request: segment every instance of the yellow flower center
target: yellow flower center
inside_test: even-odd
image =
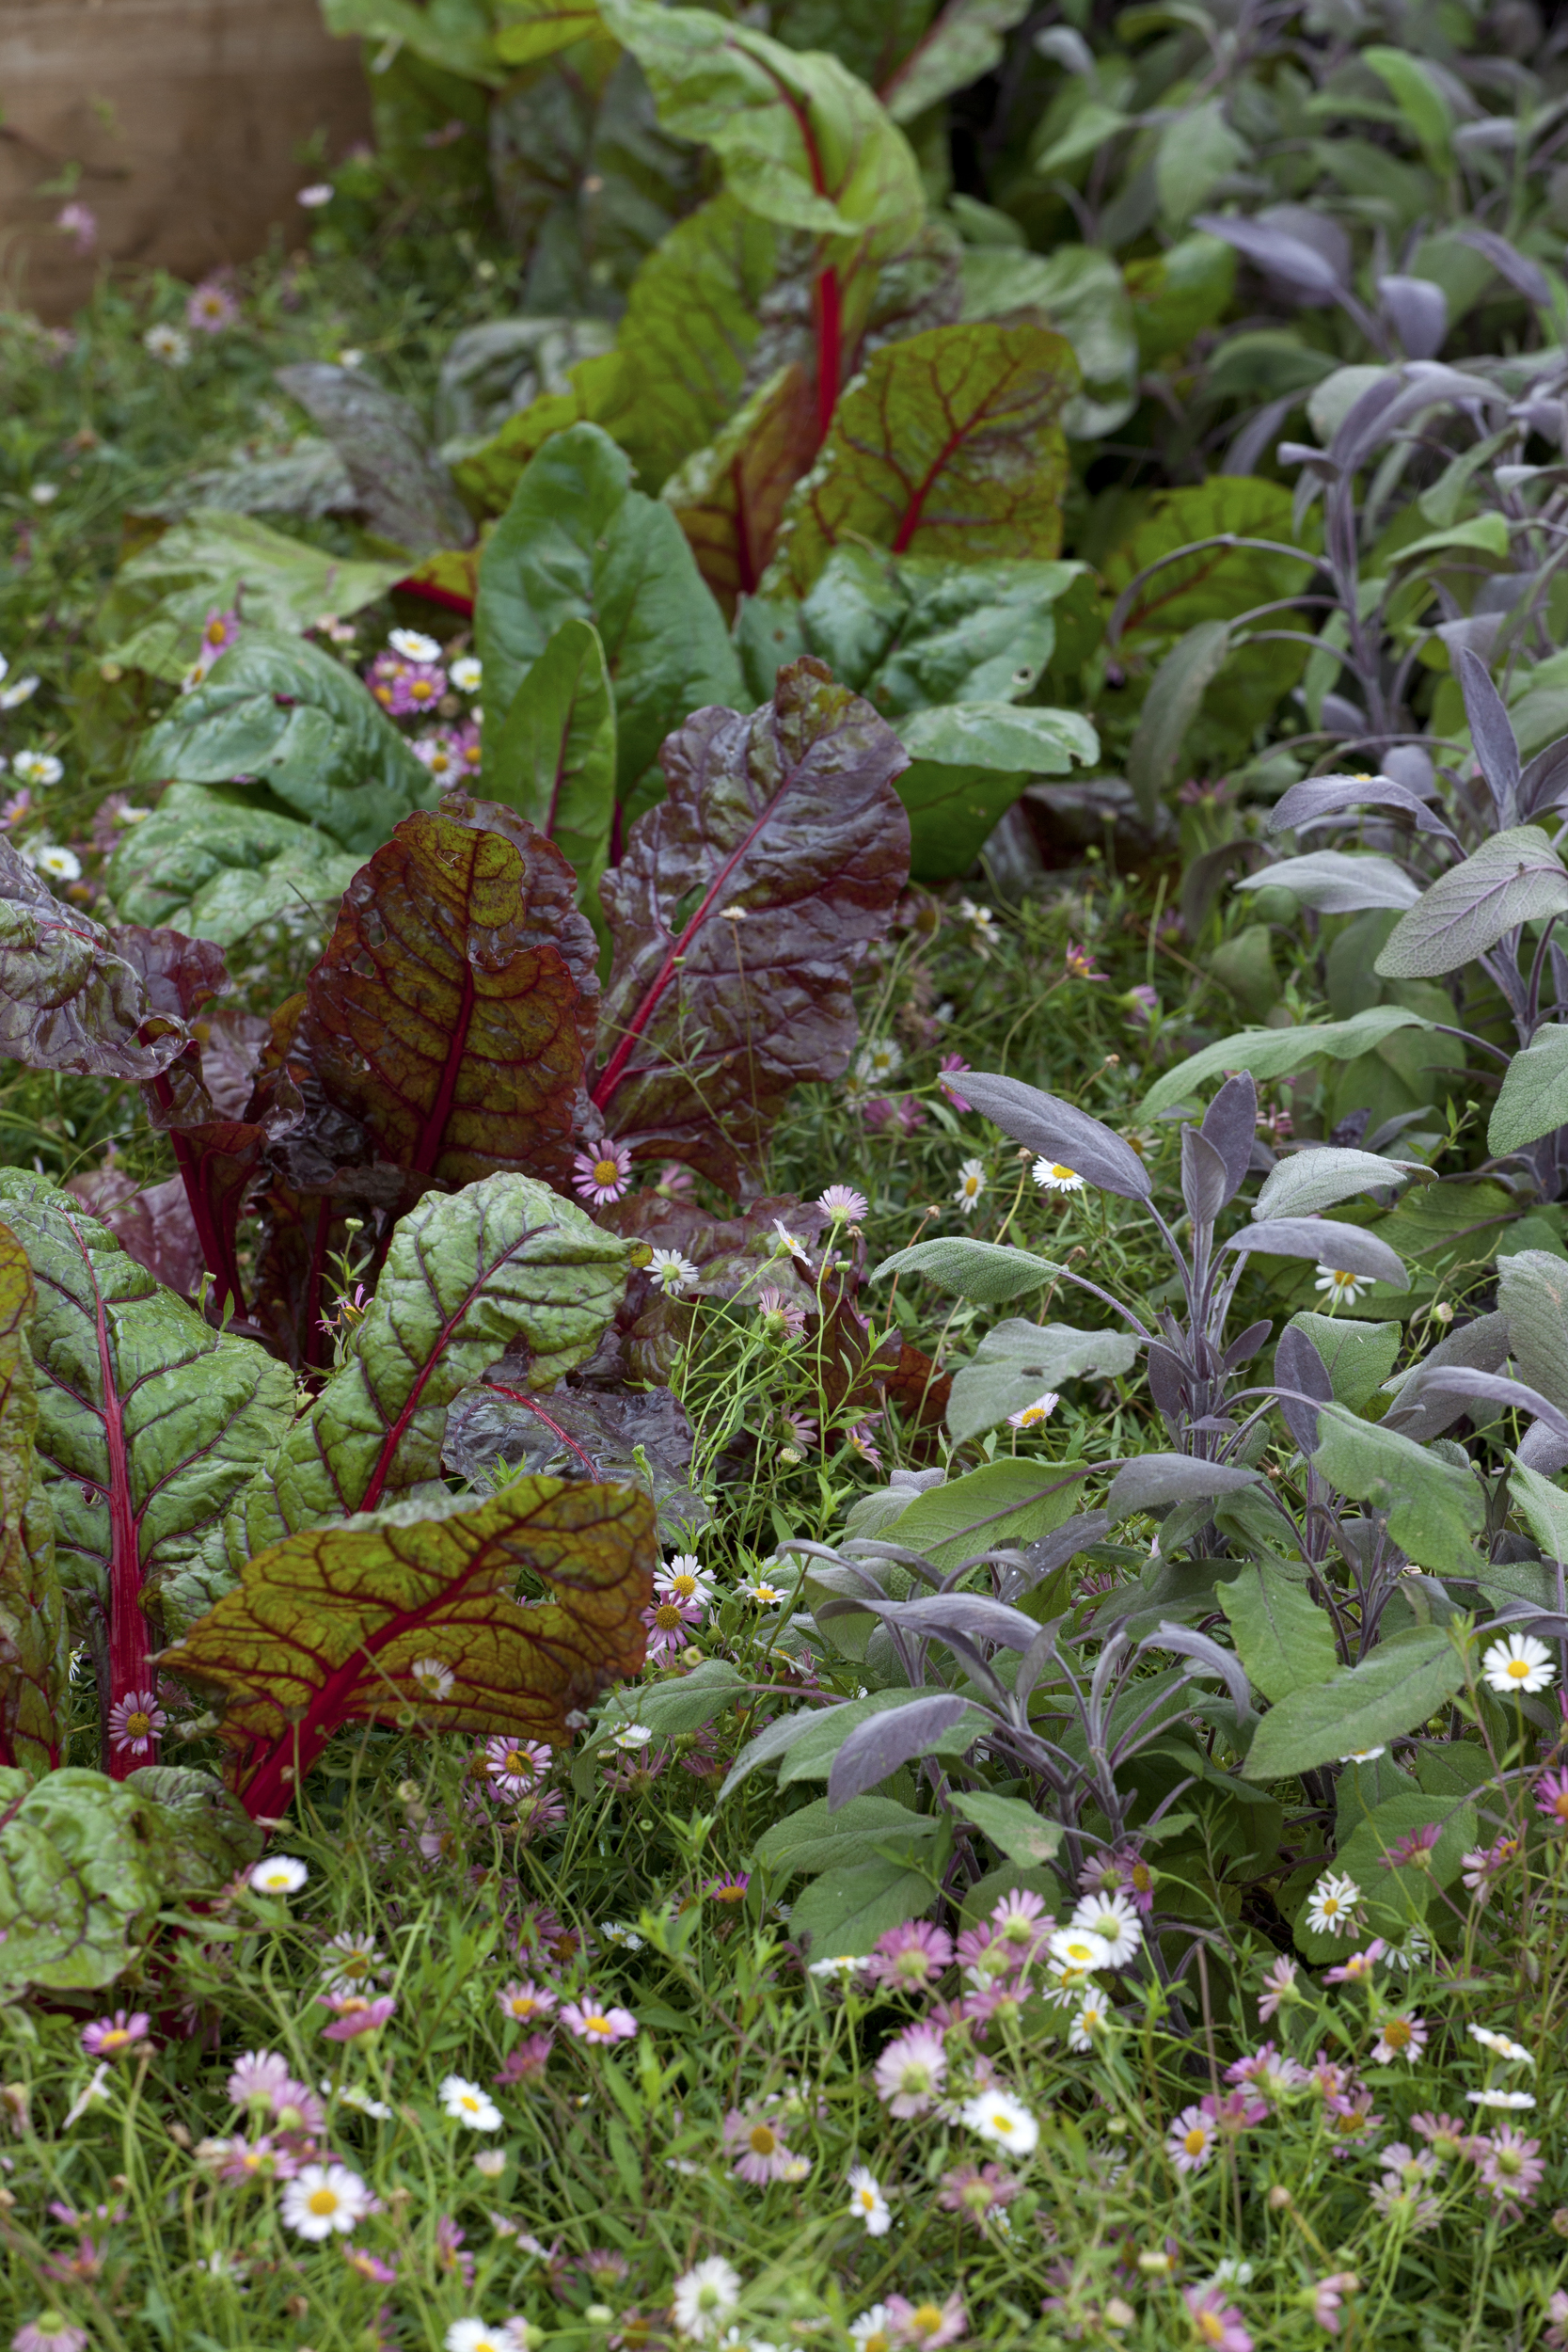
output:
[[[584,2023],[591,2033],[608,2036],[611,2032],[608,2016],[601,2012],[592,2012],[585,2016]]]
[[[1075,1179],[1076,1171],[1061,1163],[1052,1164],[1051,1173],[1053,1178],[1060,1181]]]
[[[146,1712],[138,1709],[129,1713],[125,1720],[125,1730],[128,1737],[134,1739],[143,1739],[151,1732],[151,1720]]]
[[[1510,1678],[1520,1680],[1527,1678],[1531,1671],[1529,1662],[1523,1659],[1515,1658],[1509,1661],[1505,1670]]]
[[[991,2119],[991,2127],[994,2131],[1004,2134],[1010,2134],[1016,2127],[1014,2119],[1003,2112],[996,2112]]]
[[[752,2153],[759,2156],[766,2157],[771,2156],[776,2151],[779,2143],[773,2131],[765,2122],[752,2125],[749,2137]]]
[[[679,1628],[683,1622],[680,1609],[673,1602],[668,1601],[658,1605],[655,1612],[656,1628],[662,1631],[671,1631]]]
[[[1211,2310],[1196,2314],[1200,2340],[1210,2344],[1218,2345],[1224,2341],[1224,2325],[1221,2317]]]
[[[1196,2157],[1201,2154],[1207,2144],[1208,2134],[1206,2130],[1200,2127],[1191,2127],[1184,2136],[1182,2143],[1184,2152],[1190,2156]]]
[[[1406,2048],[1412,2038],[1410,2026],[1404,2019],[1393,2019],[1385,2024],[1383,2039],[1389,2047],[1397,2050]]]
[[[102,2053],[112,2054],[132,2041],[129,2032],[122,2028],[111,2027],[103,2033],[99,2039],[99,2048]]]
[[[601,1158],[594,1163],[593,1172],[595,1183],[601,1185],[612,1184],[618,1182],[620,1173],[618,1162],[610,1158]]]
[[[911,2315],[910,2326],[921,2335],[933,2335],[942,2328],[943,2315],[940,2308],[931,2303],[927,2302],[916,2307]]]
[[[330,2187],[323,2185],[312,2191],[308,2200],[309,2210],[315,2216],[328,2217],[337,2212],[340,2202],[338,2193]]]

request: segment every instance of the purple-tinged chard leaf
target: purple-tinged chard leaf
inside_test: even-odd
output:
[[[596,946],[588,921],[576,911],[572,872],[559,850],[509,808],[449,794],[439,813],[408,817],[349,884],[332,938],[310,976],[289,1057],[309,1065],[332,1109],[357,1123],[372,1157],[420,1177],[462,1186],[502,1168],[531,1168],[562,1182],[569,1173],[578,1103],[594,1030]]]
[[[1029,13],[1029,0],[947,0],[917,43],[879,89],[881,100],[895,122],[911,122],[942,100],[981,79],[999,66],[1005,52],[1004,36]]]
[[[652,1500],[630,1487],[523,1478],[477,1506],[462,1497],[408,1503],[293,1534],[248,1560],[238,1583],[163,1658],[166,1667],[225,1695],[222,1733],[236,1750],[240,1788],[252,1815],[277,1814],[333,1733],[347,1722],[398,1722],[411,1708],[435,1728],[473,1733],[515,1733],[562,1745],[608,1682],[634,1675],[642,1663],[657,1546]]]
[[[534,1387],[546,1389],[591,1355],[621,1295],[634,1249],[537,1181],[503,1172],[451,1195],[428,1194],[395,1228],[373,1297],[356,1329],[353,1352],[230,1509],[217,1552],[232,1568],[295,1531],[398,1501],[439,1474],[447,1406],[512,1347],[528,1350]]]
[[[1084,1177],[1088,1184],[1125,1199],[1150,1199],[1152,1184],[1138,1154],[1107,1126],[1069,1104],[1020,1081],[996,1074],[965,1072],[962,1090],[974,1110],[1021,1144]]]
[[[474,525],[455,491],[445,465],[431,452],[420,419],[411,404],[359,369],[318,361],[301,361],[276,370],[277,381],[309,414],[335,446],[347,469],[370,529],[417,558],[441,548],[467,548],[475,539]]]
[[[908,874],[908,821],[892,785],[905,763],[898,740],[868,705],[832,682],[824,665],[806,658],[779,672],[773,701],[747,718],[721,708],[699,711],[663,747],[669,798],[633,825],[622,863],[603,879],[601,898],[615,947],[599,1024],[607,1057],[592,1096],[609,1129],[641,1158],[657,1154],[688,1159],[734,1193],[793,1084],[840,1075],[858,1034],[849,987],[859,959],[884,933]]]
[[[1490,836],[1467,860],[1439,877],[1397,924],[1373,965],[1380,976],[1394,978],[1441,977],[1489,951],[1513,929],[1568,911],[1568,873],[1545,833],[1536,826],[1518,826]]]
[[[261,1346],[215,1329],[148,1273],[75,1200],[33,1175],[0,1169],[0,1209],[32,1265],[39,1298],[29,1335],[37,1375],[39,1466],[55,1512],[56,1557],[67,1596],[95,1661],[103,1720],[112,1703],[152,1687],[153,1611],[178,1617],[191,1603],[198,1549],[289,1425],[293,1410],[293,1378]],[[119,1751],[108,1755],[109,1769],[121,1779],[136,1759]]]
[[[763,593],[807,592],[837,547],[852,540],[914,554],[976,563],[1004,558],[1053,558],[1060,546],[1068,456],[1059,417],[1079,382],[1077,364],[1066,342],[1037,325],[974,324],[937,327],[882,347],[841,398],[816,462],[792,497]]]
[[[1298,1218],[1278,1217],[1256,1221],[1220,1245],[1226,1249],[1255,1254],[1272,1254],[1312,1261],[1322,1267],[1386,1282],[1402,1291],[1410,1286],[1407,1269],[1391,1248],[1373,1232],[1330,1219],[1307,1216]]]
[[[0,839],[0,1056],[24,1061],[30,1067],[143,1082],[165,1071],[189,1041],[184,1024],[151,1008],[137,970],[116,946],[114,936],[79,909],[63,906],[8,840]]]
[[[28,1330],[36,1307],[36,1291],[25,1249],[9,1228],[0,1223],[0,1763],[43,1773],[59,1765],[71,1653],[60,1584],[55,1564],[53,1513],[40,1478],[36,1454],[38,1411]]]
[[[664,485],[661,498],[673,511],[694,552],[699,569],[727,619],[734,619],[739,598],[754,596],[772,556],[791,490],[811,464],[816,445],[815,399],[809,376],[797,360],[777,369],[706,446],[696,451]]]

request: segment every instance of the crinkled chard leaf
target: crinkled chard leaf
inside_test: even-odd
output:
[[[272,811],[249,806],[197,785],[171,783],[150,814],[123,834],[105,872],[114,901],[130,923],[173,927],[230,950],[262,926],[282,921],[292,930],[312,920],[318,936],[325,935],[358,861],[325,833]]]
[[[669,799],[633,826],[623,861],[600,886],[615,953],[600,1020],[606,1060],[593,1096],[610,1129],[641,1157],[658,1152],[686,1158],[735,1192],[792,1085],[841,1074],[858,1034],[849,984],[862,955],[885,930],[908,874],[908,822],[892,785],[905,760],[895,737],[865,704],[833,682],[822,663],[804,659],[780,673],[773,701],[747,718],[721,708],[697,712],[663,747]]]
[[[573,875],[559,850],[511,810],[452,793],[437,814],[420,812],[404,819],[350,883],[330,943],[307,981],[306,1001],[284,1058],[308,1070],[330,1111],[359,1129],[366,1158],[460,1186],[502,1168],[532,1168],[559,1179],[569,1171],[571,1135],[586,1061],[594,1043],[597,950],[590,926],[575,908]]]
[[[177,1621],[186,1606],[186,1581],[198,1548],[289,1424],[293,1384],[286,1369],[251,1342],[214,1330],[192,1307],[165,1288],[72,1199],[28,1173],[0,1169],[0,1209],[30,1261],[39,1298],[29,1335],[37,1375],[39,1462],[55,1512],[59,1572],[96,1658],[102,1707],[151,1686],[148,1661],[154,1643],[150,1606]]]
[[[49,1772],[58,1763],[62,1708],[68,1686],[70,1648],[55,1553],[54,1515],[40,1478],[36,1455],[38,1411],[28,1330],[36,1307],[36,1291],[25,1250],[8,1227],[0,1224],[0,1763]]]
[[[277,369],[276,379],[326,434],[345,466],[369,525],[379,535],[420,557],[441,547],[466,548],[474,538],[474,525],[456,494],[445,465],[430,452],[421,421],[412,405],[361,371],[329,363],[306,361]]]
[[[698,567],[727,618],[734,618],[739,598],[753,596],[770,560],[790,493],[810,464],[816,445],[815,400],[806,370],[796,360],[777,369],[706,446],[693,453],[663,486],[663,499],[675,514],[697,559]]]
[[[0,839],[0,1054],[40,1069],[142,1081],[159,1074],[187,1044],[183,1023],[150,1007],[136,968],[119,951],[113,935],[81,911],[62,905],[6,839]]]
[[[133,773],[139,783],[172,781],[209,786],[247,778],[266,785],[288,807],[349,850],[364,855],[384,841],[398,820],[431,797],[431,777],[359,680],[321,648],[281,632],[246,627],[202,683],[184,695],[139,744]]]
[[[540,1183],[516,1175],[498,1173],[450,1197],[430,1194],[396,1226],[376,1289],[347,1359],[231,1509],[223,1534],[233,1568],[294,1531],[397,1501],[439,1473],[447,1406],[512,1346],[529,1351],[534,1386],[546,1389],[591,1355],[623,1292],[632,1248]]]
[[[563,1744],[606,1684],[641,1666],[657,1549],[652,1499],[631,1487],[523,1478],[477,1506],[462,1497],[410,1502],[296,1534],[250,1558],[240,1581],[165,1658],[169,1669],[225,1694],[224,1735],[241,1753],[240,1777],[249,1811],[272,1814],[335,1729],[348,1721],[395,1721],[409,1708],[443,1730],[519,1733]]]
[[[853,538],[891,549],[962,562],[1054,557],[1060,545],[1068,452],[1058,419],[1079,378],[1072,354],[1063,339],[1036,325],[975,324],[937,327],[883,347],[842,397],[816,463],[792,497],[764,593],[807,593],[837,546]]]

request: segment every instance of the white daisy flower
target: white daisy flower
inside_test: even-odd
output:
[[[1042,1189],[1066,1194],[1081,1192],[1085,1187],[1085,1178],[1069,1167],[1058,1162],[1052,1162],[1041,1156],[1035,1161],[1032,1172],[1035,1183]]]
[[[849,2215],[862,2221],[869,2236],[878,2237],[887,2234],[892,2225],[892,2214],[879,2183],[867,2167],[858,2165],[851,2168],[848,2175]]]
[[[1317,1882],[1308,1899],[1307,1915],[1308,1927],[1314,1931],[1337,1937],[1353,1925],[1355,1905],[1360,1901],[1360,1888],[1349,1877],[1328,1872]]]
[[[893,2343],[893,2320],[885,2305],[878,2304],[849,2323],[849,2333],[856,2352],[888,2352]]]
[[[190,344],[186,335],[171,325],[159,324],[149,327],[143,338],[144,347],[152,358],[168,366],[181,367],[187,363],[190,356]]]
[[[787,1597],[782,1589],[765,1580],[760,1579],[742,1587],[747,1597],[760,1607],[774,1607],[783,1605]]]
[[[451,2119],[475,2130],[491,2131],[499,2127],[502,2121],[499,2109],[480,2086],[473,2082],[454,2074],[442,2078],[438,2093],[444,2112]]]
[[[409,660],[421,664],[434,663],[439,659],[441,648],[439,643],[424,633],[405,628],[398,628],[390,630],[388,642],[391,649]]]
[[[414,1661],[408,1670],[410,1677],[428,1697],[437,1700],[444,1699],[453,1688],[455,1678],[451,1669],[438,1658],[427,1657]]]
[[[823,1979],[837,1974],[849,1974],[863,1966],[864,1955],[840,1954],[821,1959],[808,1964],[808,1974]]]
[[[506,2328],[492,2328],[481,2319],[464,2318],[451,2323],[446,2330],[443,2339],[444,2352],[512,2352],[516,2340]]]
[[[806,1243],[788,1230],[781,1218],[774,1218],[773,1227],[777,1246],[774,1255],[784,1251],[809,1266],[810,1253]]]
[[[29,495],[34,503],[43,506],[51,505],[59,496],[59,485],[45,481],[40,481],[32,485]]]
[[[636,1723],[621,1726],[611,1734],[611,1743],[620,1750],[630,1752],[645,1746],[653,1738],[652,1728]]]
[[[273,1895],[288,1895],[298,1891],[308,1883],[309,1867],[303,1860],[287,1854],[278,1854],[267,1858],[254,1866],[249,1874],[249,1884],[258,1891]]]
[[[975,902],[964,896],[958,903],[958,914],[970,930],[970,946],[979,955],[987,957],[999,937],[994,912],[989,905]]]
[[[987,1173],[984,1162],[977,1158],[969,1158],[960,1164],[958,1186],[953,1198],[961,1214],[971,1215],[987,1186]]]
[[[709,2257],[675,2280],[672,2294],[672,2315],[677,2333],[690,2337],[714,2336],[737,2308],[741,2287],[740,2275],[722,2257]]]
[[[1091,1973],[1110,1964],[1110,1946],[1102,1934],[1074,1924],[1057,1931],[1052,1935],[1048,1948],[1052,1958],[1063,1963],[1066,1968]]]
[[[449,676],[451,683],[463,692],[470,694],[477,692],[482,686],[483,665],[477,657],[462,656],[449,665]]]
[[[699,1267],[678,1250],[657,1248],[653,1250],[646,1271],[662,1295],[677,1297],[698,1279]]]
[[[1534,2095],[1524,2091],[1493,2090],[1468,2090],[1465,2095],[1468,2103],[1490,2109],[1515,2111],[1532,2110],[1538,2105]]]
[[[1038,2141],[1038,2125],[1031,2111],[1009,2091],[992,2089],[966,2102],[960,2111],[960,2121],[981,2138],[1021,2156],[1030,2154]]]
[[[1058,1392],[1047,1391],[1018,1412],[1007,1416],[1007,1425],[1017,1430],[1029,1430],[1042,1425],[1050,1417],[1060,1401]]]
[[[64,773],[62,762],[55,755],[24,749],[14,755],[11,761],[12,774],[17,781],[29,786],[49,787],[59,783]]]
[[[296,203],[308,210],[319,209],[331,201],[335,192],[331,183],[317,183],[296,191]]]
[[[1534,1637],[1515,1633],[1489,1647],[1482,1657],[1482,1676],[1492,1690],[1500,1693],[1535,1693],[1550,1686],[1556,1677],[1556,1666],[1545,1645]]]
[[[1468,2025],[1467,2030],[1474,2040],[1492,2054],[1512,2063],[1522,2063],[1533,2066],[1535,2062],[1532,2055],[1526,2047],[1503,2034],[1473,2023]]]
[[[335,2084],[329,2078],[322,2081],[318,2087],[324,2098],[335,2098],[372,2120],[387,2121],[391,2119],[393,2111],[390,2106],[372,2097],[359,2086],[345,2082]]]
[[[41,679],[36,675],[29,674],[19,678],[0,691],[0,710],[10,710],[28,701],[38,690]]]
[[[608,1943],[630,1952],[638,1951],[644,1947],[644,1939],[625,1922],[610,1919],[599,1922],[597,1932]]]
[[[1371,1761],[1384,1756],[1386,1752],[1386,1744],[1378,1744],[1362,1749],[1350,1751],[1337,1760],[1342,1765],[1353,1763],[1360,1764]]]
[[[343,2165],[333,2163],[325,2165],[308,2165],[283,2185],[282,2217],[286,2226],[307,2240],[324,2240],[334,2233],[346,2234],[375,2208],[375,2201],[362,2178]]]
[[[81,879],[81,862],[70,849],[58,844],[45,842],[32,846],[24,851],[26,861],[40,872],[54,880],[70,882]]]
[[[1077,2011],[1070,2024],[1068,2039],[1069,2049],[1082,2052],[1093,2049],[1096,2038],[1109,2030],[1111,2015],[1109,2005],[1099,1995],[1091,1994]]]
[[[376,1936],[369,1932],[356,1933],[344,1931],[330,1937],[323,1950],[321,1965],[332,1992],[360,1991],[381,1980],[387,1972]]]
[[[1354,1306],[1364,1293],[1369,1292],[1373,1285],[1370,1278],[1361,1277],[1320,1264],[1314,1287],[1317,1292],[1326,1294],[1331,1314],[1339,1305]]]
[[[715,1589],[714,1574],[701,1565],[695,1555],[677,1554],[672,1557],[655,1576],[656,1592],[658,1597],[688,1604],[711,1602]]]
[[[895,1075],[903,1064],[903,1049],[894,1038],[886,1037],[866,1041],[860,1049],[852,1065],[854,1076],[863,1084],[875,1086],[883,1084]]]
[[[1101,1938],[1106,1947],[1105,1965],[1116,1969],[1126,1965],[1135,1956],[1143,1942],[1143,1929],[1135,1906],[1122,1894],[1117,1893],[1103,1896],[1085,1896],[1076,1904],[1069,1922],[1069,1929],[1085,1930]]]

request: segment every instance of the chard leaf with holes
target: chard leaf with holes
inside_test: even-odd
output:
[[[823,665],[808,658],[780,672],[772,702],[746,718],[719,707],[697,712],[663,747],[669,798],[633,825],[622,861],[600,884],[614,955],[600,1018],[607,1057],[592,1095],[610,1130],[640,1157],[673,1155],[691,1162],[734,1193],[757,1156],[788,1089],[799,1082],[840,1075],[858,1034],[849,984],[864,951],[884,934],[908,875],[908,821],[892,786],[905,761],[897,739],[869,706],[832,682]]]
[[[1340,1670],[1325,1681],[1305,1685],[1285,1696],[1258,1724],[1244,1766],[1245,1777],[1256,1782],[1294,1776],[1369,1748],[1383,1746],[1425,1724],[1462,1687],[1463,1658],[1441,1628],[1416,1627],[1385,1639],[1356,1667]]]
[[[1496,946],[1511,929],[1568,911],[1568,873],[1545,833],[1539,826],[1517,826],[1491,836],[1464,863],[1440,876],[1398,923],[1376,959],[1375,972],[1389,978],[1438,977],[1459,969]]]
[[[394,1723],[410,1708],[434,1727],[482,1734],[510,1732],[562,1744],[608,1682],[635,1674],[642,1662],[657,1549],[652,1500],[630,1487],[524,1477],[477,1507],[466,1498],[425,1499],[295,1533],[250,1558],[238,1583],[166,1657],[171,1670],[223,1694],[223,1736],[235,1752],[238,1776],[251,1813],[275,1814],[334,1731],[348,1721]]]
[[[439,1473],[446,1412],[451,1398],[511,1348],[530,1351],[533,1384],[546,1389],[591,1354],[621,1297],[632,1250],[577,1207],[528,1177],[498,1173],[450,1196],[429,1195],[398,1223],[353,1351],[230,1511],[223,1534],[234,1568],[291,1533],[399,1500]]]
[[[1076,362],[1064,340],[1035,325],[976,324],[933,328],[882,347],[841,398],[818,458],[791,499],[763,594],[808,592],[836,548],[852,540],[890,549],[959,562],[1054,558],[1060,546],[1068,459],[1060,415],[1079,381]]]

